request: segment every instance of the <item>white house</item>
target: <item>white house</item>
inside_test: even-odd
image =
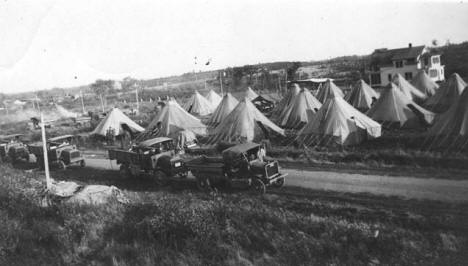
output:
[[[388,48],[377,49],[371,54],[370,65],[368,70],[370,85],[373,87],[382,87],[388,85],[395,74],[401,74],[406,80],[411,81],[414,76],[420,71],[425,71],[432,80],[437,82],[445,80],[444,75],[444,66],[441,65],[440,54],[431,53],[426,46],[414,46],[410,43],[408,47],[395,49],[386,49]]]

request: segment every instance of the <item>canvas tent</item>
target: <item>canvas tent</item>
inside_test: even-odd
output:
[[[340,97],[344,97],[344,95],[341,89],[337,86],[329,79],[321,86],[316,98],[322,103],[323,103],[329,98]]]
[[[366,114],[371,118],[382,123],[386,126],[395,126],[403,128],[416,128],[425,127],[431,123],[434,118],[434,114],[418,105],[407,97],[401,90],[397,88],[395,84],[390,83],[389,87],[385,88],[377,101]]]
[[[334,96],[327,99],[315,115],[311,110],[308,109],[309,121],[305,126],[298,134],[296,141],[301,144],[326,146],[331,145],[356,145],[368,139],[381,137],[381,128],[380,124],[360,112],[345,101],[342,97]]]
[[[204,97],[197,91],[196,91],[186,104],[184,104],[184,108],[187,112],[195,115],[204,116],[211,114],[213,112],[215,108],[211,102]]]
[[[431,144],[445,147],[449,147],[451,146],[457,149],[464,149],[468,143],[468,90],[465,89],[455,104],[454,104],[444,113],[437,115],[433,125],[428,132],[429,136],[434,138]]]
[[[427,99],[427,97],[424,93],[417,89],[406,80],[402,76],[401,74],[395,74],[392,80],[392,81],[403,93],[406,97],[413,101],[418,103],[422,102]]]
[[[314,114],[320,109],[322,105],[311,93],[308,89],[302,89],[300,93],[294,97],[292,102],[286,109],[282,116],[279,120],[279,125],[284,128],[297,129],[303,127],[308,121],[307,110],[312,110]]]
[[[133,133],[142,132],[144,131],[144,128],[140,126],[128,117],[118,108],[114,108],[111,112],[107,114],[107,115],[96,127],[91,133],[91,135],[96,135],[107,136],[109,130],[113,131],[114,136],[117,136],[125,134],[125,131]]]
[[[284,135],[284,130],[280,128],[263,115],[248,99],[244,98],[224,120],[214,129],[213,133],[208,142],[209,143],[216,143],[224,141],[229,142],[247,142],[264,138],[268,138],[270,132],[274,132],[278,134]]]
[[[273,118],[277,118],[281,116],[284,111],[291,103],[294,99],[295,96],[298,95],[301,90],[300,86],[298,84],[294,83],[289,89],[286,94],[276,106],[273,110],[272,112],[272,116]]]
[[[453,73],[450,77],[445,84],[438,89],[435,94],[426,101],[425,106],[426,107],[431,110],[439,113],[447,111],[449,107],[455,104],[459,98],[467,84],[463,80],[457,73]]]
[[[216,126],[224,120],[225,118],[236,106],[239,103],[238,100],[233,97],[231,93],[226,93],[221,102],[213,113],[209,120],[208,120],[207,124],[211,126]]]
[[[247,98],[250,102],[251,101],[259,96],[258,94],[251,89],[251,87],[248,87],[245,91],[243,95],[243,98]]]
[[[421,71],[416,74],[416,76],[412,78],[411,85],[414,85],[413,86],[422,92],[428,97],[430,97],[434,95],[436,91],[439,87],[437,83],[436,83],[427,75],[425,71]]]
[[[206,97],[207,100],[211,103],[213,107],[217,107],[221,101],[222,99],[223,98],[214,91],[215,90],[210,90]]]
[[[345,100],[352,105],[352,106],[360,111],[366,111],[371,108],[372,104],[379,98],[378,93],[362,80],[357,81],[353,87],[345,97]]]
[[[139,136],[138,139],[141,140],[147,139],[155,137],[169,137],[173,138],[177,137],[179,132],[185,130],[189,130],[193,132],[198,135],[206,135],[206,126],[202,124],[200,120],[187,112],[174,100],[169,100],[148,126],[144,133]]]

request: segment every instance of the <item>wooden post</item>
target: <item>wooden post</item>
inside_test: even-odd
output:
[[[100,98],[102,110],[103,114],[105,112],[104,105],[103,101],[102,94],[100,94]]]
[[[84,101],[82,92],[80,89],[80,95],[82,107],[82,111],[84,115],[85,113]]]
[[[220,77],[220,82],[221,96],[223,96],[223,82],[222,75],[223,75],[221,72]]]
[[[139,110],[139,102],[138,93],[138,89],[135,90],[136,98],[136,107],[137,105],[136,109],[138,113]]]
[[[52,184],[49,171],[48,157],[47,150],[46,137],[45,132],[45,128],[43,116],[42,112],[40,113],[41,125],[42,142],[43,146],[43,152],[44,166],[46,178],[46,185],[49,191],[52,185]]]

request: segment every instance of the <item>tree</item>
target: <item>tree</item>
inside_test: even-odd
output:
[[[438,47],[438,43],[437,39],[433,39],[432,42],[432,46],[436,47],[437,45]]]
[[[122,81],[121,83],[122,87],[123,90],[125,91],[133,89],[138,86],[139,86],[139,80],[135,79],[131,77],[125,77]]]
[[[293,80],[296,72],[299,68],[300,66],[301,68],[301,63],[296,61],[296,62],[289,63],[286,70],[287,72],[287,76],[288,80]]]
[[[90,85],[91,90],[96,94],[99,95],[106,94],[107,92],[111,92],[113,89],[114,80],[103,80],[99,79]]]

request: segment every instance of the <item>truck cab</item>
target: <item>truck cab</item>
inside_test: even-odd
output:
[[[11,160],[9,161],[15,162],[19,159],[23,159],[29,162],[29,153],[27,148],[21,140],[22,134],[11,134],[13,135],[0,136],[0,160],[5,161]]]
[[[117,164],[120,164],[121,171],[126,175],[138,176],[141,171],[147,172],[151,172],[158,175],[163,175],[167,177],[172,177],[176,175],[184,177],[187,176],[187,172],[184,161],[182,159],[175,150],[173,139],[165,137],[157,137],[139,143],[131,148],[130,151],[118,150],[109,150],[109,159],[117,161]]]
[[[81,152],[73,142],[76,136],[72,135],[64,135],[48,139],[46,143],[48,160],[50,164],[54,163],[58,163],[61,168],[66,169],[67,166],[74,164],[78,164],[82,167],[86,166],[85,160]],[[43,147],[41,142],[29,145],[29,151],[36,156],[36,160],[39,167],[42,168],[43,166],[44,155],[43,152]]]

